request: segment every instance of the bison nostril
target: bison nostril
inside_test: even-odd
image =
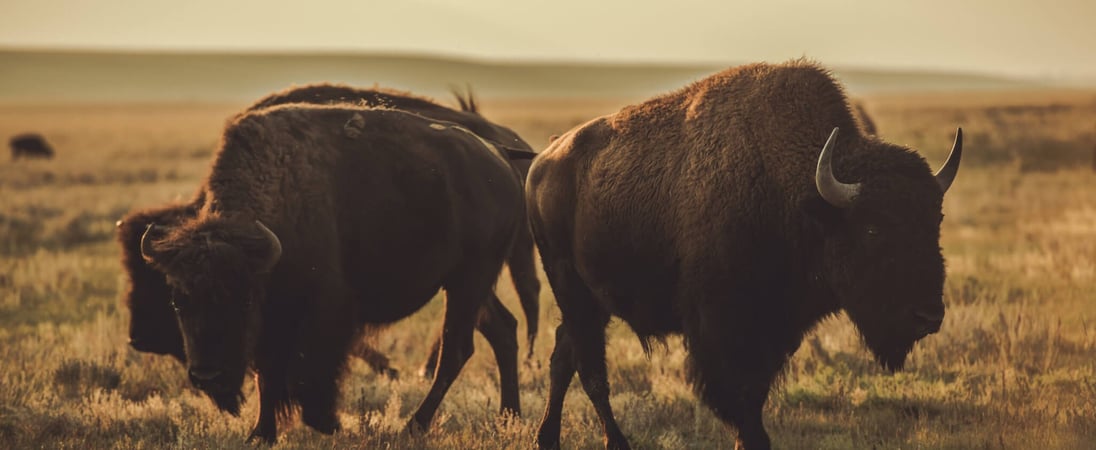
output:
[[[935,333],[939,331],[944,317],[944,312],[943,308],[938,309],[932,308],[927,310],[917,309],[913,309],[913,315],[920,323],[916,325],[916,331],[919,337],[924,337]]]
[[[189,370],[189,375],[192,381],[197,382],[206,382],[214,380],[222,373],[219,369],[211,368],[193,368]]]

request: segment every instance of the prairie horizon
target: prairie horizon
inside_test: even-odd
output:
[[[608,98],[632,101],[667,92],[739,63],[673,64],[612,62],[479,59],[437,54],[382,52],[293,51],[231,52],[161,52],[105,50],[55,50],[0,48],[0,103],[44,103],[133,102],[179,101],[218,102],[246,101],[294,85],[327,82],[366,86],[378,85],[436,97],[448,96],[449,89],[470,87],[482,98],[572,99]],[[968,72],[851,67],[830,67],[852,95],[979,91],[1005,91],[1086,88],[1086,83],[1069,83]]]

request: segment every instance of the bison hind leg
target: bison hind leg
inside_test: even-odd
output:
[[[497,260],[471,261],[459,273],[453,274],[445,284],[445,311],[440,353],[433,382],[429,391],[405,427],[405,432],[413,434],[427,430],[440,404],[449,389],[474,351],[473,333],[480,310],[492,295],[492,289],[502,265],[501,255]]]
[[[566,334],[566,339],[557,339],[557,352],[561,343],[566,346],[563,350],[572,353],[573,362],[585,391],[593,405],[602,423],[606,448],[615,449],[631,448],[615,419],[609,400],[610,394],[605,357],[605,329],[610,319],[610,314],[602,308],[570,262],[558,261],[551,265],[548,275],[557,299],[562,315],[561,327]],[[562,395],[558,404],[553,404],[551,398],[539,436],[550,438],[545,432],[558,428],[558,409],[562,409]],[[552,363],[552,392],[557,389],[556,384],[569,382],[569,374],[567,380],[557,379],[556,358],[554,353]],[[566,374],[559,372],[560,379]],[[549,418],[557,423],[548,423]]]
[[[491,347],[495,356],[499,372],[500,392],[500,413],[520,416],[520,397],[519,392],[518,363],[517,320],[506,308],[498,298],[496,294],[492,292],[487,303],[482,307],[476,327],[486,339]]]
[[[562,412],[565,396],[576,371],[574,362],[572,345],[564,327],[561,323],[556,329],[556,339],[550,362],[550,388],[545,412],[540,423],[537,436],[537,446],[541,449],[558,449],[559,447]]]

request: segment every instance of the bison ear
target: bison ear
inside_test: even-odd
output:
[[[841,226],[844,221],[843,214],[843,210],[834,206],[828,202],[819,195],[815,193],[800,201],[800,208],[808,222],[825,233],[829,234]]]
[[[275,233],[260,221],[255,220],[253,233],[247,239],[240,242],[244,245],[244,251],[249,255],[252,260],[253,268],[259,273],[269,273],[280,259],[282,252],[282,247],[281,242]]]

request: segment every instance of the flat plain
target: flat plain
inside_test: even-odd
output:
[[[935,168],[945,159],[956,125],[965,128],[966,150],[958,179],[946,199],[941,245],[948,262],[947,315],[941,331],[916,345],[905,371],[892,375],[875,365],[846,316],[828,319],[806,338],[768,402],[764,419],[777,448],[1093,448],[1096,444],[1096,92],[1060,90],[871,96],[863,98],[884,139],[918,149]],[[182,365],[169,358],[138,353],[126,347],[128,315],[119,301],[122,277],[113,223],[129,210],[189,197],[205,175],[225,119],[245,104],[173,103],[0,104],[0,137],[27,131],[42,132],[59,153],[50,161],[12,161],[0,156],[0,448],[248,448],[244,441],[258,411],[251,381],[241,418],[221,413],[187,382]],[[541,298],[541,328],[533,358],[520,368],[522,417],[499,419],[497,375],[490,349],[477,335],[476,352],[445,399],[431,431],[423,437],[405,437],[398,432],[430,384],[416,373],[440,324],[441,296],[417,314],[388,328],[374,340],[402,375],[395,381],[373,373],[354,359],[344,380],[339,412],[344,431],[325,437],[298,424],[282,435],[280,448],[530,448],[547,393],[549,356],[559,313],[546,280]],[[636,448],[733,448],[734,434],[696,400],[685,381],[681,340],[670,339],[647,357],[630,329],[615,320],[609,327],[608,355],[612,402],[624,430]],[[626,104],[624,99],[484,98],[482,110],[488,118],[511,127],[540,151],[551,136]],[[601,424],[576,381],[566,403],[562,433],[565,448],[600,448]],[[520,310],[508,280],[498,283],[499,296],[520,319]]]

